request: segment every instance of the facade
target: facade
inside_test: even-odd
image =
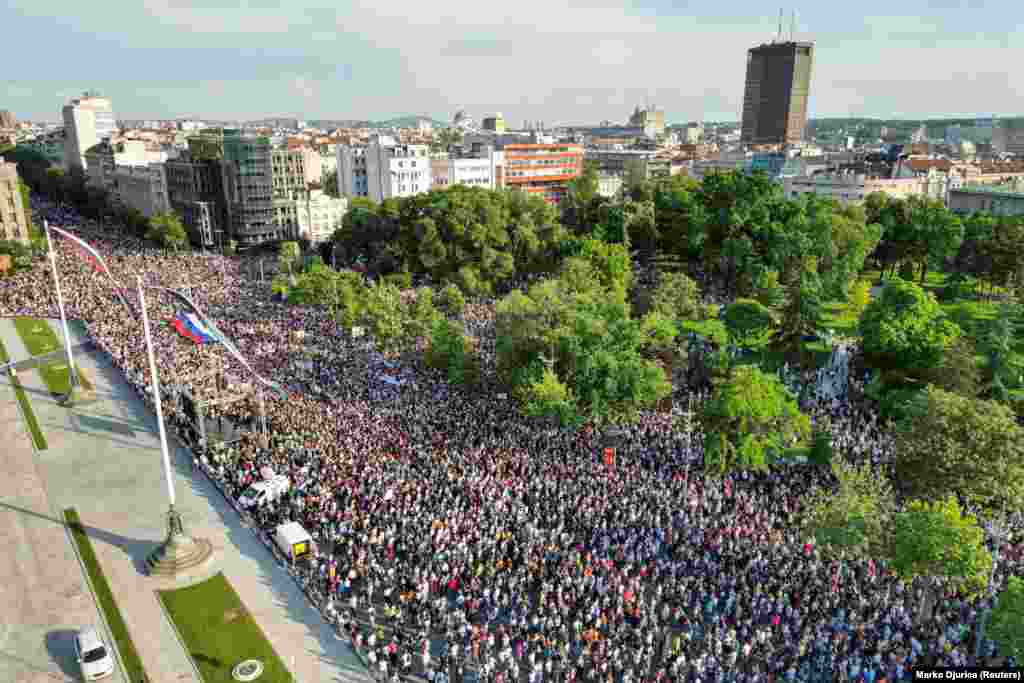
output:
[[[117,165],[143,165],[148,163],[146,143],[138,140],[126,140],[114,142],[107,138],[85,151],[84,157],[86,161],[86,181],[88,185],[109,191],[113,191],[113,178]]]
[[[1011,215],[1015,216],[1024,215],[1024,182],[1011,182],[999,185],[969,185],[950,191],[948,205],[949,209],[955,213],[963,215],[981,212],[997,215]]]
[[[191,153],[187,152],[180,157],[164,163],[168,199],[171,209],[180,215],[183,223],[193,237],[205,248],[222,244],[225,239],[229,239],[226,198],[223,184],[224,176],[221,159],[194,159]]]
[[[14,129],[17,123],[16,118],[13,113],[7,110],[0,110],[0,129]]]
[[[289,237],[274,216],[273,191],[272,150],[269,138],[262,136],[248,136],[236,129],[224,129],[213,134],[212,147],[221,146],[223,150],[224,187],[226,191],[230,236],[243,246],[249,246],[278,241]]]
[[[363,145],[337,145],[337,166],[339,195],[350,198],[368,196],[368,183],[366,167],[366,155],[367,147]]]
[[[587,150],[584,158],[597,162],[600,172],[605,174],[622,176],[627,184],[639,182],[656,177],[669,177],[671,173],[671,159],[664,157],[660,157],[654,152],[638,150]]]
[[[1024,119],[1000,119],[993,128],[992,143],[993,151],[1000,154],[1011,154],[1020,158],[1024,158]]]
[[[683,141],[689,145],[696,145],[702,142],[704,135],[703,125],[698,122],[689,122],[685,130]]]
[[[748,51],[746,78],[742,118],[741,143],[748,145],[785,145],[802,141],[807,121],[807,104],[810,86],[813,55],[813,42],[786,42],[760,45]]]
[[[492,116],[485,117],[481,123],[482,130],[493,132],[500,134],[506,132],[506,124],[502,114],[501,113],[497,113]]]
[[[169,212],[171,207],[168,196],[164,164],[154,163],[143,166],[116,166],[113,175],[113,195],[118,201],[139,211],[147,217]]]
[[[78,169],[84,171],[86,167],[85,152],[106,138],[114,136],[118,129],[116,120],[110,100],[91,93],[85,93],[83,97],[74,99],[62,109],[65,134],[65,143],[64,162],[67,169]]]
[[[366,196],[378,203],[390,198],[407,197],[429,190],[431,185],[431,169],[427,145],[399,144],[391,137],[382,135],[373,135],[365,150]]]
[[[298,236],[309,240],[314,243],[320,243],[330,240],[335,230],[340,228],[348,206],[348,200],[344,198],[336,198],[328,196],[321,190],[313,189],[305,199],[296,201],[296,212],[298,224]]]
[[[579,144],[555,143],[553,144],[513,144],[505,145],[503,150],[504,168],[504,186],[515,188],[543,197],[547,202],[558,203],[566,195],[569,183],[582,173],[584,150]]]
[[[622,188],[623,184],[623,179],[622,175],[614,175],[601,173],[598,177],[598,194],[603,197],[613,198],[618,195]]]
[[[896,178],[881,178],[852,173],[823,173],[812,176],[803,176],[782,178],[785,195],[794,198],[802,194],[813,194],[834,199],[843,204],[858,203],[873,192],[883,192],[891,197],[904,199],[913,196],[925,196],[933,198],[944,198],[947,187],[941,174]]]
[[[0,157],[0,240],[12,240],[24,243],[28,243],[30,234],[26,211],[22,201],[16,164],[4,162]]]
[[[493,152],[478,158],[434,158],[430,160],[431,178],[431,189],[442,189],[459,184],[474,187],[483,187],[489,189],[496,189],[496,176]]]

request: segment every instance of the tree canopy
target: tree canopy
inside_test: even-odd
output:
[[[722,473],[734,469],[766,469],[772,456],[778,457],[787,449],[805,441],[810,435],[810,419],[800,412],[795,400],[777,377],[765,373],[753,366],[741,365],[731,369],[725,379],[716,387],[712,398],[705,407],[703,418],[705,433],[705,463],[710,470]]]
[[[433,191],[372,206],[353,205],[346,214],[343,225],[335,235],[335,240],[350,260],[363,260],[373,272],[387,273],[397,271],[428,274],[437,282],[456,282],[464,292],[471,294],[489,293],[518,274],[551,271],[558,262],[568,236],[558,219],[557,211],[541,199],[513,190],[497,191],[456,185],[442,191]]]
[[[888,281],[880,297],[874,300],[866,307],[860,321],[864,352],[871,363],[885,370],[896,371],[908,374],[937,365],[942,359],[944,351],[960,334],[960,328],[947,318],[935,298],[916,284],[899,279]]]
[[[898,423],[895,435],[895,453],[894,472],[906,496],[927,500],[938,500],[954,491],[971,504],[991,510],[1007,503],[1015,510],[1024,502],[1024,432],[1011,409],[997,402],[965,397],[931,386],[917,397],[904,419]]]
[[[1001,653],[1016,658],[1018,662],[1024,659],[1024,579],[1017,576],[1011,576],[1008,580],[1007,588],[998,596],[998,603],[990,619],[987,631],[987,635],[997,643]]]
[[[880,556],[886,547],[890,521],[895,508],[896,497],[886,472],[875,469],[871,463],[854,464],[842,459],[836,459],[831,464],[833,474],[837,482],[837,487],[819,489],[811,497],[805,507],[806,512],[805,525],[821,547],[830,554],[866,554]]]
[[[893,537],[890,566],[904,582],[915,578],[941,577],[961,586],[967,594],[978,595],[986,588],[993,567],[993,559],[984,542],[984,533],[973,515],[964,514],[954,496],[933,502],[914,500],[909,502],[905,509],[894,516]]]

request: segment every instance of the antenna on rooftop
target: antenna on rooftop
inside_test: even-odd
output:
[[[776,36],[776,42],[781,42],[782,38],[782,34],[783,16],[784,9],[780,7],[779,15],[778,30]]]
[[[790,42],[793,42],[795,39],[795,32],[797,16],[796,10],[793,10],[792,14],[791,25]]]

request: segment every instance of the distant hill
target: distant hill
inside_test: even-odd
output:
[[[426,121],[439,128],[448,126],[448,123],[436,120],[428,116],[407,115],[381,121],[359,120],[315,120],[309,121],[309,125],[322,129],[345,128],[407,128],[416,127],[420,121]]]

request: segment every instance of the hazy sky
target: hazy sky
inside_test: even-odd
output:
[[[514,127],[527,118],[552,124],[624,120],[637,103],[653,102],[666,110],[668,122],[740,118],[746,49],[773,38],[780,8],[753,0],[645,0],[630,5],[594,0],[579,3],[556,0],[363,0],[324,2],[309,0],[8,0],[0,5],[0,109],[10,109],[21,119],[57,119],[65,100],[93,87],[112,98],[119,118],[296,116],[307,118],[384,118],[404,114],[426,114],[447,121],[460,106],[477,117],[500,110]],[[785,27],[788,35],[791,9],[797,10],[797,39],[816,41],[810,105],[811,116],[868,116],[911,118],[934,116],[1024,113],[1024,78],[1019,74],[1024,47],[1024,4],[1018,0],[865,0],[853,3],[806,2],[786,9]]]

